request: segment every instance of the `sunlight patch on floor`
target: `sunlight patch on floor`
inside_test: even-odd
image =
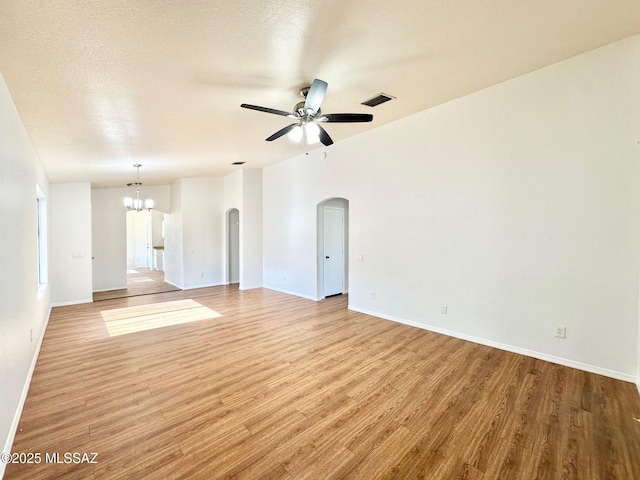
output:
[[[137,270],[133,269],[129,269],[125,272],[128,274],[133,274],[140,273]]]
[[[198,321],[216,318],[223,315],[191,299],[187,299],[139,306],[107,310],[100,312],[110,336],[116,336]]]

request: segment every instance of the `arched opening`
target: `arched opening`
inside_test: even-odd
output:
[[[239,230],[240,222],[238,209],[234,208],[228,210],[226,215],[227,219],[227,249],[227,284],[238,284],[240,281],[240,235]]]
[[[331,198],[320,202],[317,206],[317,265],[318,277],[317,282],[319,299],[348,292],[348,243],[349,221],[349,201],[344,198]]]

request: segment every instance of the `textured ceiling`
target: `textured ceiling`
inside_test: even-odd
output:
[[[488,0],[304,1],[237,0],[232,2],[186,0],[181,2],[138,0],[90,2],[77,1],[1,0],[0,5],[0,69],[51,183],[90,181],[94,187],[122,186],[135,179],[134,163],[142,163],[141,178],[145,185],[167,184],[175,178],[225,175],[239,168],[258,168],[305,151],[286,137],[267,143],[263,139],[291,122],[287,118],[239,108],[243,102],[289,111],[299,101],[298,90],[318,77],[329,84],[322,112],[374,113],[372,124],[331,124],[324,126],[336,142],[355,134],[640,32],[640,3],[636,0]],[[372,109],[359,103],[383,91],[398,98]],[[234,161],[246,161],[244,167],[230,166]]]

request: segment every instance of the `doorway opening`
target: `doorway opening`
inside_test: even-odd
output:
[[[164,281],[164,213],[157,210],[149,211],[126,211],[126,269],[127,287],[123,289],[118,289],[99,292],[94,292],[93,297],[94,301],[143,295],[179,290],[179,288]]]
[[[226,215],[227,219],[227,284],[238,284],[240,281],[240,235],[239,228],[240,222],[238,209],[234,208],[228,210]]]
[[[343,294],[348,292],[348,243],[349,221],[349,203],[347,199],[341,198],[331,198],[317,204],[317,267],[318,275],[317,282],[319,299],[331,296]]]

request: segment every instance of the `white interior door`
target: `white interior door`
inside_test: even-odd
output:
[[[152,238],[153,240],[152,224],[151,222],[147,222],[146,225],[146,267],[152,270],[153,266],[153,251]]]
[[[324,240],[323,244],[324,258],[324,297],[344,293],[344,210],[339,208],[329,207],[324,207],[324,223],[323,227]]]

